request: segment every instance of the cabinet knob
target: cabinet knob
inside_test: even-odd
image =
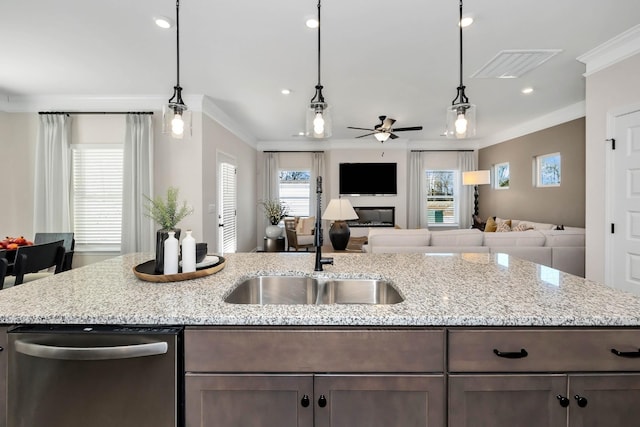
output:
[[[301,400],[301,403],[302,407],[307,407],[310,405],[310,401],[309,396],[305,394],[305,396],[304,394]]]
[[[522,349],[518,352],[502,352],[497,349],[494,349],[493,352],[499,357],[511,359],[515,359],[524,358],[528,356],[528,352],[524,349]]]
[[[630,358],[640,358],[640,348],[638,351],[628,352],[622,352],[612,347],[611,352],[617,356],[621,357]]]
[[[318,405],[322,408],[323,408],[327,405],[327,401],[325,396],[321,394],[318,400]]]
[[[588,401],[586,398],[579,395],[575,395],[574,397],[576,400],[579,407],[583,408],[587,406],[588,402]]]
[[[564,408],[568,407],[570,403],[570,401],[567,397],[560,395],[558,395],[556,396],[559,401],[560,406],[561,406]]]

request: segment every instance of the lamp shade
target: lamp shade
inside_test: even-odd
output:
[[[463,185],[477,185],[490,184],[490,170],[479,170],[477,171],[473,171],[463,172]]]
[[[379,142],[384,143],[391,135],[391,133],[387,132],[378,132],[374,134],[374,136]]]
[[[322,217],[323,220],[342,221],[347,220],[358,219],[358,216],[348,199],[331,199]]]

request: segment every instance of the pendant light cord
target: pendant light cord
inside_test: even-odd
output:
[[[176,0],[176,48],[177,56],[176,54],[177,60],[177,85],[179,88],[180,84],[180,68],[179,64],[180,58],[180,54],[179,31],[179,0]]]
[[[462,87],[463,85],[463,31],[462,27],[463,5],[463,0],[460,0],[459,7],[459,31],[460,35],[459,39],[460,55],[460,85],[458,86]]]
[[[321,86],[321,0],[319,0],[318,3],[317,7],[318,15],[318,86]]]

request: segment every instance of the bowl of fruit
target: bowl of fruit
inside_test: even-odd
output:
[[[0,240],[0,249],[12,250],[16,250],[18,247],[23,246],[33,245],[33,242],[26,239],[22,236],[18,237],[8,237],[7,235],[6,239]]]

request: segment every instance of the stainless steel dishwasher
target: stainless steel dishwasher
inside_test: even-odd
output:
[[[181,365],[182,327],[75,326],[65,325],[24,325],[9,330],[9,355],[7,425],[11,427],[135,427],[174,427],[182,425],[182,408],[183,370]]]

